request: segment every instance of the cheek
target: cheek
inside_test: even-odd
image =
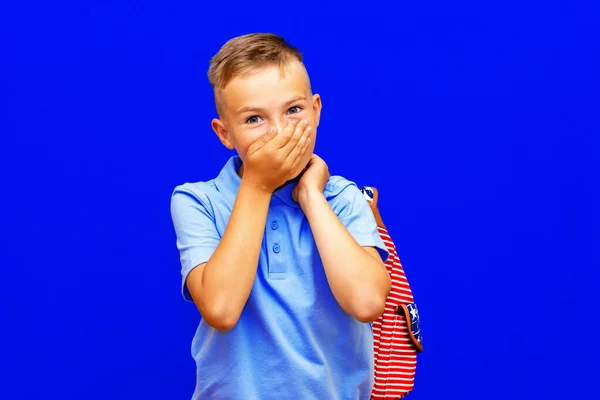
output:
[[[318,123],[316,114],[313,109],[310,109],[306,114],[305,118],[307,118],[314,131],[316,131],[316,127],[317,129],[319,123]]]
[[[250,131],[239,134],[236,142],[235,147],[243,162],[245,160],[248,148],[266,132],[258,131]]]

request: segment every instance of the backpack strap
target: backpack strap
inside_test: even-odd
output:
[[[362,187],[361,190],[367,201],[374,215],[378,227],[386,229],[382,219],[377,205],[378,201],[378,190],[374,187]]]

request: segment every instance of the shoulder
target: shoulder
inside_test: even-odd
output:
[[[341,176],[336,175],[330,177],[326,185],[324,192],[325,197],[329,200],[333,200],[340,196],[344,197],[349,196],[354,196],[361,193],[361,189],[359,187],[356,183]]]
[[[172,193],[172,197],[178,194],[186,194],[190,196],[198,198],[209,197],[216,188],[215,179],[207,181],[191,182],[187,182],[182,184],[175,187]]]
[[[361,187],[357,185],[354,181],[349,180],[341,176],[331,176],[324,191],[324,194],[328,202],[339,217],[344,212],[352,213],[364,209],[368,209],[368,203]]]
[[[175,212],[178,210],[189,207],[196,207],[200,205],[207,209],[211,210],[212,208],[213,200],[217,194],[216,185],[215,185],[214,179],[209,181],[187,182],[175,187],[171,195],[171,209]]]

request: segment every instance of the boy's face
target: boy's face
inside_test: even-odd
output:
[[[212,120],[212,126],[221,141],[227,148],[236,150],[243,161],[249,146],[272,127],[281,132],[288,122],[306,119],[313,128],[311,136],[312,142],[305,156],[307,164],[313,152],[321,109],[321,100],[318,94],[312,94],[308,75],[304,66],[299,62],[293,61],[281,69],[277,67],[269,67],[247,76],[233,78],[224,89],[219,91],[218,96],[220,119]]]

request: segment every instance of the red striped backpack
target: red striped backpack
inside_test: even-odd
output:
[[[382,220],[377,206],[378,192],[376,188],[362,186],[361,190],[372,210],[378,226],[379,233],[389,253],[385,266],[392,280],[391,290],[386,301],[385,312],[372,324],[374,341],[375,381],[371,396],[372,400],[389,399],[402,399],[413,389],[416,368],[417,354],[423,351],[418,310],[394,244]]]

